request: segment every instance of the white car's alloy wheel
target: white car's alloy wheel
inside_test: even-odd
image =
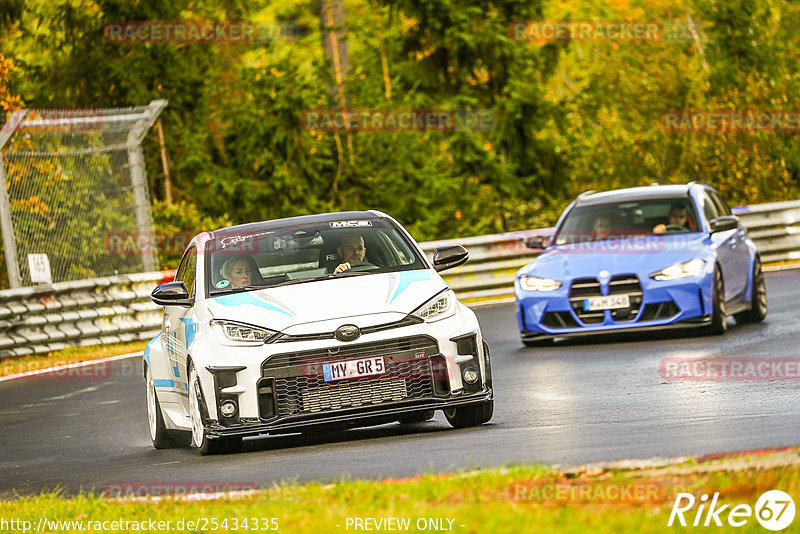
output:
[[[192,442],[199,450],[204,455],[221,453],[236,452],[241,448],[242,442],[242,437],[232,437],[209,439],[203,423],[202,408],[201,402],[203,402],[202,391],[197,373],[193,365],[189,369],[189,405],[192,427]]]
[[[206,439],[200,409],[200,404],[198,399],[200,395],[200,388],[199,379],[193,365],[190,369],[189,382],[189,400],[192,429],[192,437],[193,445],[199,448],[202,448]]]
[[[167,430],[158,399],[154,381],[150,368],[147,366],[145,371],[146,391],[146,395],[148,418],[148,425],[151,439],[154,447],[158,449],[189,446],[190,442],[189,432],[180,430]]]
[[[151,439],[155,442],[157,438],[157,413],[155,385],[150,371],[148,367],[147,374],[147,407],[149,428]]]

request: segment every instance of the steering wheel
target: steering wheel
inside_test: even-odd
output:
[[[681,225],[671,224],[669,224],[665,226],[665,230],[667,231],[678,232],[683,232],[687,230],[687,228]]]
[[[369,262],[366,261],[362,262],[351,262],[351,268],[342,272],[358,272],[379,269],[380,267]]]

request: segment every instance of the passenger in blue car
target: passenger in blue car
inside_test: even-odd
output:
[[[611,217],[607,214],[599,214],[595,219],[591,234],[591,240],[593,241],[610,239],[611,235],[612,226]]]

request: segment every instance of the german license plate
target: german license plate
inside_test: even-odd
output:
[[[592,311],[612,309],[628,308],[630,305],[628,295],[608,295],[610,296],[590,297],[583,300],[583,307],[584,311]]]
[[[372,357],[368,358],[323,364],[323,377],[325,381],[331,381],[354,378],[377,375],[385,372],[384,357]]]

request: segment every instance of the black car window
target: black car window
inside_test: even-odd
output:
[[[189,298],[193,298],[195,291],[197,249],[193,245],[184,255],[179,268],[177,272],[175,280],[184,282],[188,290]]]
[[[730,209],[721,197],[718,192],[712,191],[708,194],[710,194],[720,216],[728,216],[733,214]]]
[[[211,296],[243,288],[247,290],[330,278],[339,264],[353,263],[346,274],[341,277],[384,273],[427,268],[424,259],[417,254],[402,232],[390,221],[381,218],[359,219],[345,218],[338,221],[304,223],[244,232],[236,229],[217,231],[207,245],[207,265],[209,270],[205,280]],[[349,248],[362,260],[342,257],[340,252],[346,256]]]
[[[708,221],[712,221],[720,216],[718,209],[708,192],[704,192],[702,196],[703,209],[705,216]]]
[[[669,224],[670,213],[676,209],[685,210],[686,220],[684,228],[672,227],[662,233],[689,233],[698,231],[697,218],[694,207],[688,197],[663,197],[665,198],[644,199],[575,206],[568,214],[560,226],[553,242],[557,245],[569,244],[639,236],[654,235],[656,228]]]

